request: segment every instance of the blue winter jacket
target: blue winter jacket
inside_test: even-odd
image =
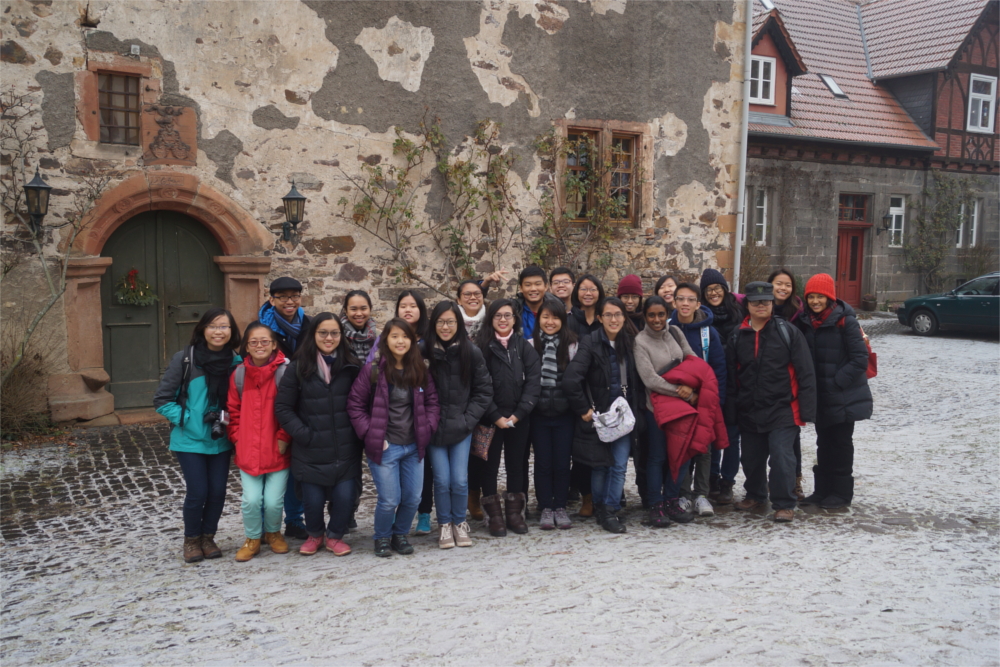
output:
[[[708,362],[714,371],[719,385],[719,394],[720,404],[725,402],[727,377],[725,353],[722,341],[716,329],[712,325],[715,316],[710,309],[703,305],[694,314],[693,322],[689,324],[683,324],[678,321],[678,314],[676,310],[671,313],[668,324],[676,326],[682,330],[693,352],[700,357]],[[702,345],[702,328],[707,328],[709,335],[709,348],[706,360]]]

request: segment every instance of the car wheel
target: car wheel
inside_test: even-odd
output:
[[[935,334],[938,330],[938,320],[932,312],[925,310],[921,310],[914,314],[911,320],[910,325],[916,334],[923,336],[930,336]]]

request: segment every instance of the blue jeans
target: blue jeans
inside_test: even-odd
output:
[[[449,446],[430,446],[427,453],[432,468],[434,488],[434,498],[437,510],[437,520],[440,525],[449,523],[457,525],[465,521],[469,490],[468,469],[472,434],[457,443]]]
[[[738,425],[726,425],[729,447],[724,450],[712,449],[712,459],[711,472],[712,476],[719,475],[730,483],[734,482],[740,468],[740,431]]]
[[[284,512],[285,516],[284,521],[286,525],[290,525],[304,527],[304,502],[298,498],[295,492],[295,482],[293,478],[289,476],[284,495]]]
[[[566,509],[570,478],[571,453],[576,419],[572,413],[553,417],[533,414],[531,418],[530,431],[535,455],[534,480],[539,509]]]
[[[625,477],[631,446],[631,433],[611,443],[606,443],[610,450],[613,462],[611,466],[596,467],[592,468],[592,485],[593,503],[607,506],[611,511],[618,511],[621,507],[621,498],[624,487]]]
[[[377,501],[374,520],[374,539],[388,538],[392,535],[405,535],[409,532],[421,498],[423,474],[423,461],[418,458],[417,444],[398,445],[390,443],[387,450],[383,451],[381,465],[369,460],[369,466],[377,492]]]
[[[216,533],[225,502],[230,462],[232,454],[231,450],[211,455],[175,451],[185,481],[186,491],[183,507],[184,531],[186,537],[194,537],[206,534],[212,535]]]
[[[324,533],[324,505],[329,509],[329,520],[325,527],[325,536],[336,540],[341,538],[348,532],[348,523],[354,507],[355,491],[355,480],[351,478],[341,480],[335,487],[302,482],[301,487],[303,499],[306,530],[311,537],[322,537]]]
[[[240,471],[243,493],[242,491],[241,508],[246,538],[260,539],[263,532],[271,533],[280,532],[283,493],[289,473],[289,469],[285,469],[256,476]]]

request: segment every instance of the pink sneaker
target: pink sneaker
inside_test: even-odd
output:
[[[345,556],[351,553],[352,549],[348,544],[339,539],[335,540],[330,538],[325,538],[325,545],[327,550],[332,552],[336,556]]]
[[[309,536],[299,549],[301,555],[313,555],[318,551],[322,544],[323,540],[322,536],[313,537]]]

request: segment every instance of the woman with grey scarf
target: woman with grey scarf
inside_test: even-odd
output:
[[[533,337],[534,345],[541,359],[541,393],[532,415],[530,427],[535,456],[534,482],[541,515],[540,526],[541,530],[568,529],[572,525],[566,509],[570,478],[571,457],[575,420],[562,387],[563,372],[577,350],[577,335],[567,326],[567,314],[563,302],[552,294],[546,294],[539,310]]]

